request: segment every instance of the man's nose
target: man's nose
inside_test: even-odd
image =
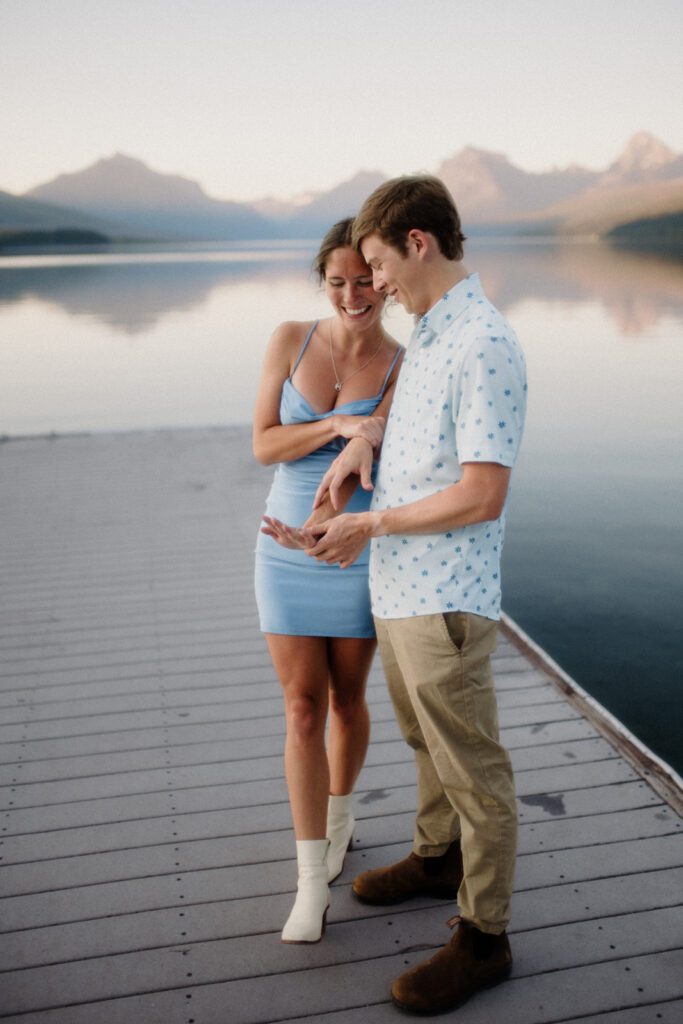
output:
[[[378,292],[383,291],[386,286],[384,281],[378,273],[377,271],[373,270],[373,289]]]

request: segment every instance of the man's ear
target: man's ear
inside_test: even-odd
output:
[[[423,258],[429,250],[432,237],[428,233],[418,229],[412,229],[407,233],[406,241],[408,248],[413,250],[418,257]]]

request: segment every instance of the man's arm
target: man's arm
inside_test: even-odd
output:
[[[374,451],[370,443],[363,438],[357,437],[351,439],[323,476],[313,501],[313,510],[318,509],[324,502],[329,501],[334,509],[339,509],[345,480],[350,476],[359,477],[361,486],[366,490],[373,490],[371,476],[373,463]]]
[[[361,435],[351,439],[324,475],[314,498],[313,509],[315,510],[328,499],[335,510],[339,512],[343,483],[350,474],[359,477],[361,486],[368,491],[373,489],[371,477],[373,461],[377,454],[378,445],[373,443],[371,437]],[[392,378],[373,416],[380,417],[383,429],[390,409],[403,356],[398,359]]]
[[[365,546],[370,538],[393,534],[421,534],[438,533],[480,522],[497,520],[502,513],[507,493],[511,469],[496,463],[468,463],[463,466],[463,476],[459,482],[425,498],[390,509],[353,514],[344,514],[312,528],[312,532],[320,536],[316,545],[306,551],[312,556],[329,563],[339,562],[343,569],[353,563]]]
[[[335,492],[336,502],[332,500],[332,496],[329,491],[323,496],[319,503],[314,503],[310,514],[304,525],[305,529],[316,526],[341,514],[355,492],[359,483],[359,477],[354,473],[345,477],[341,482]]]

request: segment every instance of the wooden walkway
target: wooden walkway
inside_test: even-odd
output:
[[[379,1024],[400,1018],[387,999],[391,978],[445,942],[451,907],[426,899],[389,909],[361,906],[349,894],[355,872],[400,858],[409,851],[415,795],[412,757],[399,737],[378,665],[369,686],[374,737],[357,793],[355,846],[334,891],[325,940],[314,947],[284,946],[278,937],[296,886],[292,836],[281,763],[283,728],[279,691],[257,625],[251,582],[253,542],[270,474],[252,463],[247,431],[225,429],[11,441],[1,446],[0,741],[0,1018],[27,1024],[239,1024],[289,1021],[332,1024]],[[606,1024],[679,1024],[683,1018],[683,829],[674,811],[504,632],[495,661],[503,734],[516,768],[521,826],[512,938],[515,961],[513,980],[476,998],[452,1017],[465,1024],[543,1024],[576,1020]]]

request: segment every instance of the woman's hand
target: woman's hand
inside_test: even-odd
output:
[[[378,448],[382,441],[386,424],[385,417],[367,417],[338,414],[335,418],[335,425],[338,435],[349,440],[356,437],[360,437],[368,441],[374,449]]]
[[[292,527],[274,518],[263,515],[263,521],[266,525],[261,527],[261,532],[269,536],[282,546],[286,548],[303,550],[314,547],[319,538],[305,526],[301,528]]]

